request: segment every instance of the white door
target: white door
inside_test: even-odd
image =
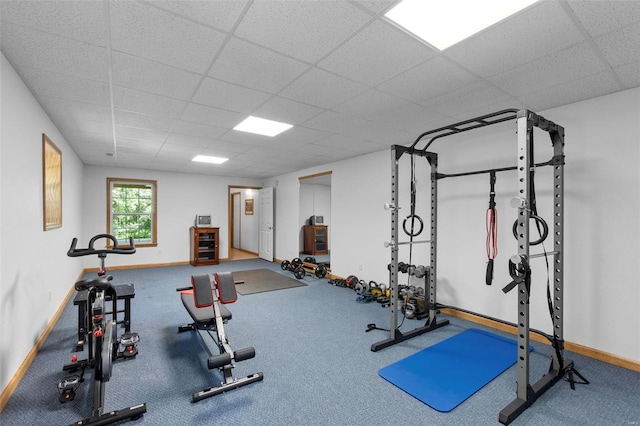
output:
[[[273,254],[274,242],[273,238],[274,230],[273,215],[274,217],[273,187],[267,187],[259,190],[259,257],[272,262],[273,260]]]

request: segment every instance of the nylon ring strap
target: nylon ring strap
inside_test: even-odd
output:
[[[491,285],[493,278],[494,260],[496,257],[498,252],[497,243],[497,212],[495,200],[496,171],[490,171],[490,182],[489,207],[486,212],[486,228],[487,232],[486,241],[486,250],[488,259],[486,273],[485,281],[487,285]]]

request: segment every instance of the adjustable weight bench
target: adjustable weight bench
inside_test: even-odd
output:
[[[208,275],[196,275],[191,277],[192,287],[179,289],[182,302],[194,323],[179,327],[179,332],[190,331],[204,331],[211,337],[219,350],[219,354],[215,355],[210,353],[207,362],[208,369],[219,369],[224,377],[224,382],[217,386],[193,393],[191,402],[196,402],[209,397],[259,381],[263,380],[263,372],[258,372],[242,378],[234,378],[231,371],[235,366],[233,361],[241,361],[255,357],[255,350],[253,346],[233,351],[224,330],[224,326],[231,318],[231,313],[223,304],[234,303],[237,299],[234,279],[230,272],[214,274],[214,287],[211,282]],[[204,339],[204,333],[197,333]],[[208,346],[204,345],[208,351]]]

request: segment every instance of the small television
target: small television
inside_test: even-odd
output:
[[[324,221],[323,220],[323,216],[319,216],[315,215],[309,218],[309,224],[312,225],[323,225]]]
[[[210,215],[196,215],[195,222],[195,226],[198,227],[211,227],[212,225],[212,216]]]

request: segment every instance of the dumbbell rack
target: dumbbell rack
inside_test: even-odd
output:
[[[385,348],[449,324],[449,320],[436,320],[435,290],[435,280],[430,267],[426,269],[426,273],[423,278],[425,282],[425,297],[426,311],[415,318],[420,320],[429,317],[424,326],[418,327],[404,333],[399,330],[398,319],[398,313],[401,313],[402,307],[398,286],[398,269],[397,252],[392,249],[392,261],[389,268],[391,323],[390,328],[390,334],[389,338],[372,344],[371,351],[375,352]],[[427,282],[430,284],[427,291]]]

